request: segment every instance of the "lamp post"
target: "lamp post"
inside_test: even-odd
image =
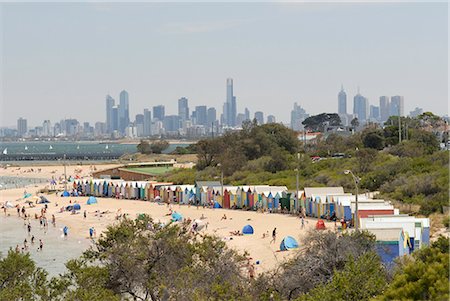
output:
[[[354,181],[356,190],[355,203],[355,216],[354,220],[355,230],[357,231],[359,230],[358,211],[358,186],[360,179],[359,177],[355,176],[353,172],[350,170],[346,170],[345,169],[344,174],[348,175],[349,174],[351,175]]]
[[[297,153],[297,168],[295,169],[296,171],[296,190],[297,206],[297,210],[299,207],[299,165],[300,153]]]

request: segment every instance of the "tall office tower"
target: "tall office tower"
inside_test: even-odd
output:
[[[21,118],[20,117],[17,121],[17,128],[18,134],[20,137],[26,134],[28,130],[27,127],[27,119]]]
[[[295,102],[293,110],[291,112],[291,129],[295,131],[299,131],[304,129],[302,122],[309,117],[309,113],[308,115],[305,110]]]
[[[267,118],[267,123],[276,123],[276,119],[274,115],[268,115]]]
[[[390,110],[390,115],[393,116],[404,116],[404,97],[402,96],[400,96],[396,95],[398,96],[393,96],[391,97]]]
[[[238,113],[237,115],[236,122],[238,127],[242,127],[243,122],[246,120],[245,115],[244,113]]]
[[[53,136],[52,130],[51,128],[51,124],[50,120],[44,120],[42,128],[43,128],[43,136],[44,136],[48,137]]]
[[[164,121],[165,113],[165,109],[164,105],[153,106],[153,117],[154,119],[158,119],[160,121]]]
[[[338,114],[347,114],[347,96],[343,88],[343,86],[341,86],[341,90],[338,94]]]
[[[163,125],[166,132],[176,132],[180,129],[180,125],[181,119],[178,115],[169,115],[164,117]]]
[[[94,131],[94,135],[96,136],[100,136],[106,133],[106,123],[102,122],[96,122],[95,124]]]
[[[148,109],[144,109],[144,130],[143,134],[146,138],[147,137],[151,135],[151,111]]]
[[[209,107],[207,111],[207,123],[208,127],[211,127],[212,124],[216,122],[217,119],[216,114],[216,109],[213,107]]]
[[[409,116],[412,117],[416,117],[422,114],[423,114],[423,109],[418,107],[416,107],[412,112],[411,110]]]
[[[389,97],[387,96],[382,96],[379,98],[380,116],[380,121],[383,122],[387,121],[388,117],[389,119],[390,111],[390,104]]]
[[[184,121],[189,119],[189,114],[188,99],[184,97],[183,97],[178,100],[178,116],[182,119],[180,120]]]
[[[369,105],[367,97],[362,96],[358,91],[358,95],[354,96],[354,101],[353,112],[357,117],[360,123],[361,124],[367,120],[369,116]]]
[[[196,110],[195,108],[196,114],[196,124],[199,125],[207,126],[207,107],[205,106],[196,106]]]
[[[259,111],[257,111],[256,113],[255,111],[254,117],[256,120],[258,125],[260,125],[264,124],[264,116],[263,112]]]
[[[370,120],[373,121],[378,121],[380,118],[380,108],[378,106],[370,105]]]
[[[123,90],[120,94],[119,111],[119,130],[122,134],[123,133],[125,132],[125,128],[129,125],[130,121],[129,112],[129,96],[127,91]]]
[[[250,120],[250,112],[248,108],[245,108],[244,112],[245,118],[245,120]]]
[[[114,131],[118,131],[119,129],[119,106],[116,105],[112,107],[111,116],[111,133]]]
[[[233,80],[234,79],[228,78],[226,84],[226,101],[223,107],[223,109],[224,121],[225,125],[232,127],[236,125],[236,119],[237,111],[236,98],[233,94]]]
[[[115,104],[115,100],[109,95],[107,95],[106,98],[106,122],[107,132],[110,133],[113,131],[113,127],[112,126],[113,122],[112,121],[112,111]]]
[[[145,119],[144,114],[138,114],[135,116],[135,120],[134,125],[136,129],[136,136],[139,137],[143,137],[144,135],[144,121]]]

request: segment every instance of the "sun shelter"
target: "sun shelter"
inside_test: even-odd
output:
[[[214,208],[222,208],[222,206],[218,203],[220,202],[215,201],[213,207]]]
[[[25,199],[30,197],[33,195],[31,193],[27,193],[25,194],[24,194],[23,198]]]
[[[326,228],[324,221],[321,219],[319,219],[316,224],[316,230],[325,230]]]
[[[61,196],[64,197],[70,197],[70,193],[68,191],[64,191]]]
[[[252,226],[251,225],[247,225],[243,227],[242,232],[244,234],[245,234],[249,235],[254,234],[254,230]]]
[[[50,202],[46,197],[42,196],[40,196],[38,201],[36,202],[39,204],[43,204],[50,203]]]
[[[181,221],[183,220],[183,216],[179,213],[178,212],[174,212],[173,214],[172,212],[172,221],[176,222]]]
[[[81,210],[81,208],[80,204],[76,203],[75,204],[67,206],[66,209],[66,211]]]
[[[97,199],[93,196],[90,196],[87,201],[87,205],[97,204],[95,203],[97,203]]]
[[[281,251],[285,251],[298,248],[298,243],[294,238],[290,236],[286,236],[282,241],[280,245],[280,249]]]
[[[6,207],[4,208],[14,208],[14,206],[11,202],[7,201],[4,206]]]

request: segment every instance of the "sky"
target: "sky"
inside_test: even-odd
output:
[[[448,114],[448,3],[275,3],[11,3],[0,3],[0,60],[1,79],[0,126],[15,126],[19,116],[28,119],[28,125],[41,125],[45,118],[55,122],[65,118],[76,118],[81,122],[105,121],[105,98],[108,93],[118,101],[120,91],[124,89],[129,92],[131,120],[144,109],[162,104],[166,106],[166,115],[177,114],[177,100],[183,96],[188,98],[191,111],[197,105],[215,106],[220,115],[226,96],[226,78],[233,77],[238,113],[248,107],[252,117],[255,111],[276,115],[277,121],[288,122],[295,101],[309,113],[337,112],[337,96],[342,84],[347,94],[349,112],[353,106],[353,97],[359,89],[372,105],[378,105],[380,96],[404,95],[406,114],[418,106],[439,115]]]

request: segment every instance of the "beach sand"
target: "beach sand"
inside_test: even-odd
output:
[[[181,213],[184,218],[199,219],[203,215],[207,218],[203,221],[208,223],[207,229],[201,229],[202,232],[216,235],[225,240],[228,245],[241,253],[247,251],[254,262],[259,261],[255,272],[260,273],[272,269],[295,253],[291,251],[279,252],[281,240],[286,236],[291,236],[297,239],[301,248],[302,242],[308,230],[314,228],[317,220],[310,218],[305,219],[305,227],[301,229],[301,220],[297,217],[280,214],[261,213],[250,211],[223,209],[214,209],[183,205],[171,205],[173,211]],[[116,214],[118,209],[127,214],[133,219],[141,213],[149,214],[154,220],[166,223],[170,221],[169,207],[151,202],[127,200],[120,200],[108,198],[97,198],[98,203],[93,205],[86,205],[87,197],[60,197],[54,193],[49,195],[44,194],[51,202],[48,206],[47,216],[50,224],[52,213],[56,218],[56,223],[58,228],[69,226],[69,236],[75,236],[79,239],[89,239],[89,227],[95,227],[98,236],[107,226],[116,222]],[[4,175],[29,177],[33,175],[42,178],[60,177],[63,173],[63,166],[41,166],[41,172],[28,172],[22,173],[15,168],[10,168],[1,171]],[[11,201],[14,205],[18,204],[25,205],[24,200],[19,200],[23,195],[25,190],[30,193],[36,194],[37,190],[49,185],[37,185],[21,188],[4,190],[0,191],[0,202]],[[78,214],[73,215],[69,212],[59,213],[61,206],[68,206],[71,202],[77,202],[82,206]],[[231,236],[230,231],[241,230],[247,224],[253,225],[254,235]],[[29,208],[26,204],[26,209],[33,217],[36,212],[39,216],[42,205],[38,205],[34,208]],[[83,171],[78,175],[84,177],[90,177],[89,166],[82,166]],[[75,175],[75,170],[80,166],[67,166],[67,175]],[[277,235],[275,243],[271,243],[272,230],[277,227]],[[16,208],[10,208],[6,213],[17,218]],[[334,229],[334,223],[326,223],[328,229]],[[32,167],[22,167],[21,171],[30,169]],[[87,213],[87,218],[82,217],[85,209]],[[96,169],[105,168],[112,165],[104,165]],[[263,233],[268,233],[267,237],[262,239]],[[109,213],[99,215],[96,211]],[[228,219],[222,221],[224,213]],[[63,184],[58,186],[63,189]]]

